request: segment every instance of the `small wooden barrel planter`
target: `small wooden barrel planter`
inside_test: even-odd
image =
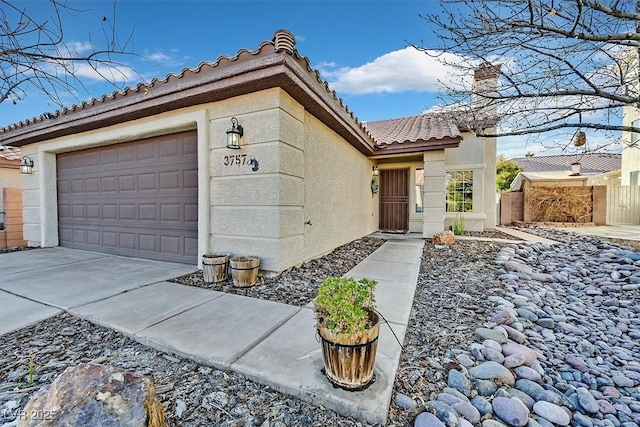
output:
[[[207,283],[216,283],[221,282],[227,279],[227,274],[229,261],[229,257],[227,255],[209,254],[204,254],[202,261],[204,281]]]
[[[369,316],[374,326],[359,334],[352,336],[339,335],[331,330],[324,327],[318,327],[322,348],[325,374],[331,383],[338,387],[352,391],[361,390],[367,387],[373,379],[374,367],[380,328],[379,316],[374,312],[370,312]]]
[[[256,283],[259,271],[259,267],[260,261],[259,257],[251,256],[239,256],[230,258],[230,267],[234,286],[239,287],[247,287],[252,286]]]

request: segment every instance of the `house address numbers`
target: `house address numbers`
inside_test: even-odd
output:
[[[238,167],[247,166],[251,167],[252,172],[258,171],[259,167],[258,160],[245,154],[235,154],[233,155],[225,155],[223,158],[223,165],[226,167]]]

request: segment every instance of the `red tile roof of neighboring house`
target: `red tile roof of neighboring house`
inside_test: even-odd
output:
[[[526,172],[568,171],[571,171],[571,163],[580,162],[581,166],[580,171],[581,174],[596,174],[614,171],[621,169],[621,154],[603,153],[586,153],[584,154],[561,155],[545,156],[537,156],[511,159],[516,163]]]
[[[3,145],[0,144],[0,158],[10,161],[21,161],[22,152],[20,148]]]

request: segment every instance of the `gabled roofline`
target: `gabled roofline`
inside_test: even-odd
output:
[[[240,50],[234,57],[222,56],[214,63],[201,63],[196,69],[184,69],[180,74],[168,74],[164,80],[155,79],[150,82],[77,105],[0,129],[0,142],[14,146],[21,146],[109,126],[138,119],[181,108],[214,102],[271,88],[280,87],[310,112],[361,152],[368,156],[374,153],[375,140],[363,125],[311,67],[307,58],[300,56],[293,46],[295,40],[291,34],[284,30],[277,30],[271,42],[263,42],[256,51]]]

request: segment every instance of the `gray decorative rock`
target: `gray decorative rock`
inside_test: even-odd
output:
[[[401,409],[405,410],[409,410],[414,408],[417,407],[417,403],[413,399],[408,396],[401,393],[397,393],[395,397],[395,402],[397,406]]]
[[[585,412],[593,414],[597,413],[599,410],[599,406],[594,396],[584,387],[580,387],[577,391],[577,396],[579,405],[583,408]]]
[[[475,397],[471,399],[471,402],[474,407],[479,411],[482,416],[492,413],[493,411],[491,403],[488,400],[481,396],[475,396]]]
[[[458,391],[466,396],[470,396],[471,391],[471,387],[470,380],[461,372],[454,369],[449,370],[447,385],[452,388]]]
[[[491,396],[495,393],[498,387],[492,380],[474,379],[473,384],[474,390],[481,396]]]
[[[492,405],[495,415],[500,418],[503,422],[510,426],[517,427],[524,427],[528,422],[529,415],[530,413],[526,405],[516,398],[497,397],[493,400]]]
[[[485,339],[489,339],[497,342],[502,344],[507,342],[507,333],[503,330],[484,328],[476,328],[475,332],[480,338]]]
[[[511,371],[500,364],[492,361],[488,361],[470,369],[469,373],[472,377],[480,379],[491,380],[495,382],[499,382],[506,385],[513,386],[515,382],[515,379]]]
[[[522,379],[526,379],[537,382],[541,382],[542,376],[535,370],[527,366],[519,366],[514,369],[517,377]]]
[[[506,427],[505,424],[502,423],[496,420],[491,419],[487,419],[482,422],[482,427]]]
[[[438,419],[444,423],[446,427],[458,427],[459,419],[455,410],[448,405],[443,402],[437,401],[429,401],[424,404],[425,408],[433,410]]]
[[[501,325],[501,328],[505,330],[507,332],[508,338],[520,344],[524,344],[527,340],[525,334],[517,330],[510,326],[506,325]]]
[[[537,415],[555,424],[562,426],[569,425],[571,418],[567,412],[559,406],[552,403],[543,401],[539,401],[534,404],[533,408],[533,412]]]
[[[529,380],[523,379],[519,379],[515,384],[517,389],[518,389],[531,397],[535,400],[540,400],[540,396],[544,395],[545,389],[541,385]]]
[[[417,416],[414,423],[414,427],[446,427],[444,423],[435,416],[435,415],[428,412],[423,412]]]
[[[505,358],[504,357],[503,365],[508,368],[513,368],[518,367],[525,364],[527,360],[526,356],[522,353],[515,353],[511,355],[510,355]]]
[[[502,345],[502,351],[506,358],[507,357],[516,354],[521,354],[525,359],[527,365],[532,365],[537,359],[537,354],[533,350],[526,346],[519,344],[511,342]]]

